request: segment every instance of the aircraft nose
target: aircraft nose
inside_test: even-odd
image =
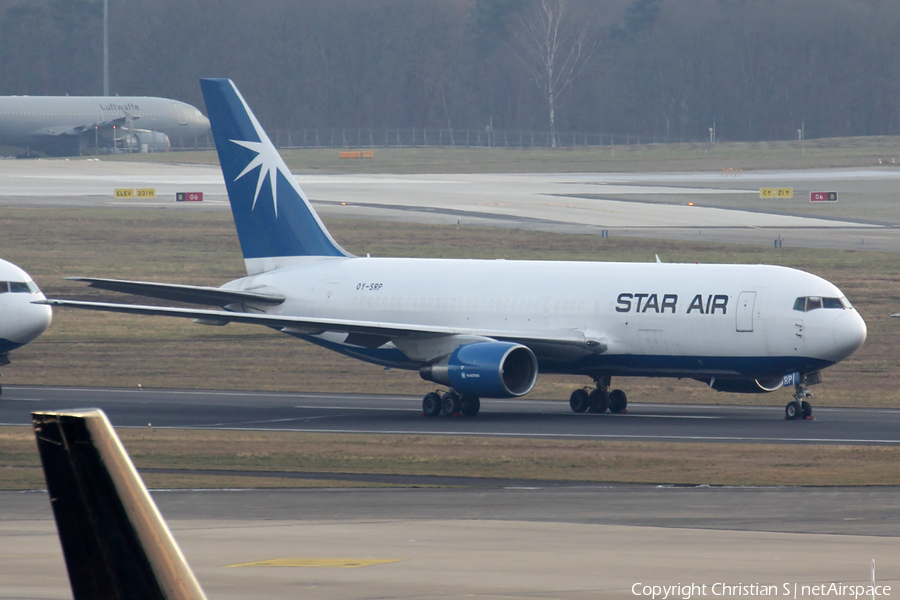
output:
[[[42,334],[49,326],[52,320],[52,311],[51,306],[28,303],[21,308],[20,315],[22,322],[25,327],[21,334],[21,343],[26,343],[33,340]]]
[[[846,310],[834,321],[834,340],[837,352],[844,358],[851,355],[854,352],[865,342],[867,335],[867,328],[864,321],[857,311],[853,310]]]
[[[209,133],[211,130],[209,119],[205,116],[200,114],[194,116],[194,124],[196,128],[205,133]]]

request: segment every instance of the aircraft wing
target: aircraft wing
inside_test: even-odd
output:
[[[248,302],[260,304],[277,305],[285,301],[285,296],[211,287],[125,280],[83,277],[65,277],[66,280],[80,281],[88,283],[89,287],[118,292],[173,301],[215,306],[224,306],[235,303]]]
[[[379,346],[393,338],[416,336],[429,337],[464,335],[473,335],[526,344],[567,346],[580,348],[587,347],[594,353],[603,353],[607,348],[605,340],[586,340],[584,333],[573,330],[561,330],[534,332],[503,330],[466,329],[441,326],[395,323],[386,323],[348,319],[314,318],[297,316],[201,309],[196,309],[53,299],[47,299],[34,303],[99,311],[193,319],[199,323],[210,325],[224,325],[232,322],[259,325],[301,335],[318,335],[325,332],[357,334],[375,341],[380,340]]]

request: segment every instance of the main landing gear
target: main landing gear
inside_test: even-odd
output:
[[[570,397],[570,408],[577,413],[589,412],[594,413],[603,413],[608,410],[612,413],[622,413],[627,412],[627,398],[625,393],[618,389],[609,391],[610,376],[595,378],[596,389],[590,390],[583,388],[573,391]]]
[[[450,390],[441,395],[436,392],[431,392],[425,395],[423,399],[423,413],[425,416],[432,417],[442,414],[445,416],[453,416],[457,414],[472,417],[476,416],[480,410],[480,400],[477,396],[470,394],[460,395],[454,391]]]

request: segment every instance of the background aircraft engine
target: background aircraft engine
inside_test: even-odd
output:
[[[117,139],[116,142],[120,148],[128,149],[137,152],[166,152],[170,150],[171,146],[168,136],[164,133],[150,130],[137,129],[132,133]]]
[[[531,350],[523,345],[505,342],[479,342],[460,346],[450,355],[433,364],[422,367],[420,371],[421,378],[449,386],[462,395],[470,394],[490,398],[518,397],[529,393],[536,382],[538,371],[537,361]]]
[[[771,376],[752,379],[718,379],[710,386],[717,391],[736,393],[752,393],[756,394],[773,392],[779,389],[783,386],[783,376]]]

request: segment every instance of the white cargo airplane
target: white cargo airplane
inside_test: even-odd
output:
[[[166,151],[173,147],[195,147],[198,143],[205,144],[209,128],[208,120],[193,106],[176,100],[155,97],[57,96],[0,96],[0,144],[42,151],[51,156],[71,156],[99,150]]]
[[[10,262],[0,259],[0,367],[10,364],[9,353],[33,340],[46,330],[52,320],[52,310],[49,306],[33,304],[37,301],[44,301],[44,296],[26,272]]]
[[[248,275],[217,288],[78,277],[96,288],[222,307],[212,310],[53,300],[49,304],[107,311],[191,318],[202,324],[252,323],[267,326],[324,347],[375,364],[419,371],[422,378],[450,388],[441,395],[428,392],[422,401],[425,415],[478,414],[481,398],[518,397],[531,392],[539,372],[590,376],[596,387],[574,390],[569,403],[575,412],[624,412],[627,402],[625,392],[608,389],[613,376],[696,378],[719,391],[756,393],[794,386],[793,399],[785,406],[788,419],[811,416],[808,385],[820,382],[820,370],[849,356],[866,340],[866,323],[834,284],[809,273],[779,266],[390,258],[355,257],[341,248],[329,234],[234,84],[228,79],[204,79],[201,83]]]

